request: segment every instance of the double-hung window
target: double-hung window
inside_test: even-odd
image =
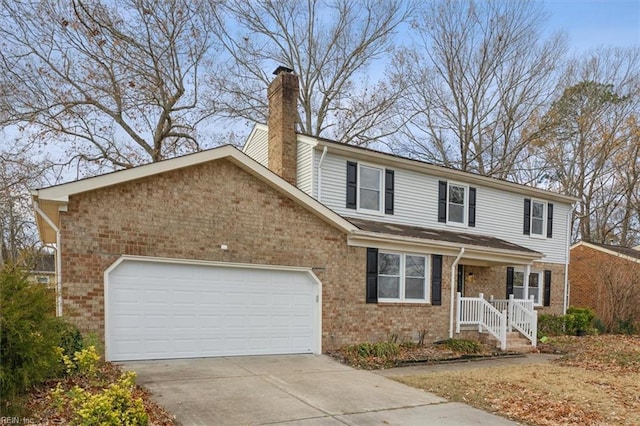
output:
[[[518,271],[514,271],[513,284],[513,294],[515,299],[529,299],[533,296],[535,305],[542,305],[543,291],[543,286],[542,273],[539,271],[530,271],[528,284],[524,282],[524,271]]]
[[[438,181],[438,222],[449,225],[475,227],[476,225],[476,188],[458,183],[443,181]]]
[[[545,203],[534,200],[532,200],[531,205],[531,235],[543,236],[545,232],[545,213],[546,207]]]
[[[427,258],[424,256],[396,253],[380,252],[378,256],[378,298],[380,301],[393,302],[425,302],[428,300],[427,273]]]
[[[534,199],[524,198],[524,217],[523,232],[524,234],[539,238],[552,238],[553,234],[553,219],[554,207],[552,203]]]
[[[359,165],[358,194],[358,208],[362,210],[381,212],[382,198],[382,184],[383,170],[378,168],[363,165]]]
[[[467,195],[466,186],[449,183],[448,188],[448,212],[447,223],[466,224],[466,219],[465,215],[466,209],[466,203]]]

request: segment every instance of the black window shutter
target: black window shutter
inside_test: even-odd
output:
[[[524,213],[523,230],[523,234],[526,235],[530,235],[531,213],[531,200],[525,197],[524,202]]]
[[[431,294],[431,305],[442,305],[442,255],[432,255],[432,259]]]
[[[438,192],[438,222],[446,223],[447,198],[447,181],[439,181]]]
[[[394,214],[394,171],[387,169],[385,172],[385,214]]]
[[[548,202],[547,209],[547,238],[552,238],[553,226],[553,204],[549,203]]]
[[[473,227],[475,227],[476,209],[476,188],[470,187],[469,190],[469,195],[468,200],[469,198],[468,215],[468,226]]]
[[[356,200],[357,196],[357,162],[347,162],[347,174],[346,197],[346,208],[356,209],[357,204]]]
[[[378,249],[374,248],[367,248],[366,283],[366,303],[378,303]]]
[[[545,270],[544,272],[544,276],[543,303],[544,306],[550,306],[551,292],[551,271],[549,270]]]
[[[514,268],[512,267],[507,267],[506,291],[506,297],[508,300],[509,296],[509,295],[513,294],[514,290]]]

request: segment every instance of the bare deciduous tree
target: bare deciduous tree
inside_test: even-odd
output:
[[[541,147],[541,154],[547,162],[547,172],[551,181],[557,184],[560,191],[580,197],[573,218],[574,238],[595,242],[631,245],[638,237],[638,221],[633,214],[639,190],[639,137],[638,120],[640,112],[640,48],[598,50],[577,60],[570,62],[564,80],[564,90],[542,118],[536,144]]]
[[[100,0],[96,1],[28,0],[20,1],[2,0],[0,16],[0,72],[3,76],[3,87],[5,114],[3,124],[11,124],[28,129],[31,140],[40,143],[54,143],[69,156],[107,166],[128,167],[146,161],[158,161],[165,157],[198,149],[197,126],[211,112],[202,108],[200,96],[202,73],[206,55],[212,46],[209,28],[212,10],[210,4],[204,1],[170,0],[159,2],[148,0]]]
[[[560,36],[545,38],[540,32],[546,16],[540,4],[522,0],[510,1],[493,0],[464,2],[452,0],[431,2],[416,21],[415,26],[420,40],[415,48],[405,51],[397,58],[398,72],[411,84],[401,110],[413,117],[396,139],[395,144],[403,151],[415,157],[463,170],[501,178],[519,178],[519,165],[530,141],[523,133],[523,127],[532,114],[549,102],[555,86],[554,74],[565,51],[564,39]]]
[[[597,317],[601,320],[608,331],[616,331],[623,324],[640,323],[640,264],[619,260],[603,264],[592,278],[596,285],[595,310]]]
[[[250,121],[265,122],[267,111],[265,88],[273,78],[268,73],[278,65],[290,67],[299,75],[300,83],[299,101],[301,112],[299,131],[306,134],[329,137],[350,143],[365,144],[373,139],[387,135],[393,131],[390,120],[393,113],[392,107],[403,90],[402,86],[386,82],[381,78],[367,78],[367,72],[374,61],[392,53],[395,30],[408,18],[413,7],[412,3],[398,0],[316,0],[294,1],[284,0],[256,1],[230,0],[220,18],[218,36],[231,60],[212,76],[213,85],[221,91],[212,94],[211,102],[228,117],[241,117]]]

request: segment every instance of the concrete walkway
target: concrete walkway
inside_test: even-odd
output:
[[[511,421],[459,403],[451,403],[434,395],[399,383],[372,372],[356,370],[341,364],[324,355],[287,355],[283,356],[259,356],[128,362],[123,364],[124,368],[138,372],[138,383],[147,387],[153,392],[154,399],[174,414],[180,425],[255,425],[262,424],[319,425],[515,425]]]

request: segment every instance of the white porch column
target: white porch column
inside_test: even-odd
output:
[[[529,299],[528,295],[529,279],[531,269],[531,265],[525,265],[523,280],[523,288],[524,286],[523,292],[522,299],[527,300]]]

